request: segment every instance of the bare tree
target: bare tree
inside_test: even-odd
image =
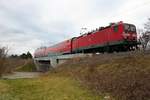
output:
[[[1,77],[3,73],[4,73],[6,69],[5,64],[8,51],[8,48],[6,47],[0,47],[0,77]]]
[[[139,32],[141,35],[139,38],[140,41],[142,46],[143,50],[146,50],[148,46],[148,44],[150,40],[150,18],[148,18],[148,20],[144,25],[144,29],[146,30],[141,30],[143,29],[139,30]]]
[[[148,18],[148,20],[144,25],[144,29],[149,32],[150,32],[150,18]]]
[[[143,36],[144,40],[145,38],[145,42],[146,44],[145,43],[147,49],[149,45],[148,44],[150,41],[150,18],[148,18],[148,20],[145,24],[144,28],[145,30],[145,34]]]
[[[139,37],[143,50],[147,50],[146,49],[148,46],[148,44],[150,40],[150,33],[149,32],[145,32],[142,34],[143,35]]]
[[[0,47],[0,58],[6,58],[8,51],[9,50],[5,47]]]

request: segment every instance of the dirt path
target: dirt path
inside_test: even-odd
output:
[[[38,72],[13,72],[13,74],[5,75],[2,77],[5,79],[13,79],[26,78],[35,78],[39,77],[42,73]]]

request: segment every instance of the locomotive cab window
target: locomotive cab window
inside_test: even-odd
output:
[[[125,24],[124,27],[124,31],[127,32],[136,32],[136,27],[133,25],[129,24]]]
[[[113,28],[114,32],[118,32],[118,25],[115,25]]]

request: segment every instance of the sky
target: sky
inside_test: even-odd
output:
[[[108,23],[123,21],[127,23],[131,23],[135,25],[138,29],[143,27],[144,24],[150,16],[150,0],[0,0],[0,46],[7,46],[9,49],[9,54],[20,54],[29,51],[32,53],[39,47],[44,46],[49,46],[70,38],[77,36],[80,34],[82,28],[87,28],[87,30],[91,30],[97,28],[101,26],[106,26],[110,24]]]

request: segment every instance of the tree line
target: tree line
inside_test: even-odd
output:
[[[12,58],[16,58],[27,59],[32,59],[33,58],[32,54],[28,51],[27,53],[22,53],[21,55],[13,54],[10,56],[8,57]]]

